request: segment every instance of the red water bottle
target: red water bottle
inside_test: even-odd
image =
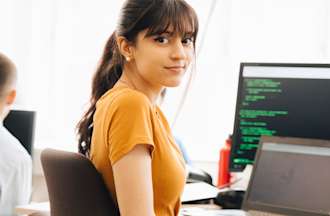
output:
[[[218,170],[218,182],[217,186],[220,187],[221,187],[229,183],[230,181],[229,162],[230,158],[231,144],[232,143],[231,134],[226,140],[224,145],[220,150],[220,154]]]

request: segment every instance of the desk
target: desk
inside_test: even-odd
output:
[[[42,202],[40,203],[32,203],[27,205],[17,206],[15,209],[15,213],[19,215],[38,216],[50,216],[50,207],[49,202]],[[197,208],[210,209],[221,209],[220,207],[214,204],[184,204],[183,206],[182,204],[182,209]]]
[[[186,184],[180,201],[184,202],[198,200],[211,199],[217,196],[217,195],[220,190],[217,188],[203,182],[199,182],[195,183],[192,183]],[[50,207],[49,202],[45,202],[41,203],[33,203],[26,205],[18,206],[15,208],[15,212],[19,215],[29,215],[38,216],[34,214],[37,214],[41,216],[49,216],[50,214]],[[194,207],[205,208],[205,204],[201,205],[202,204],[186,204],[182,206],[184,207],[182,208]],[[214,207],[220,208],[215,205],[207,205],[208,207],[207,208],[216,208]],[[227,189],[222,189],[225,190]]]
[[[50,207],[49,202],[42,202],[40,203],[33,203],[26,205],[17,206],[15,209],[15,213],[19,215],[37,216],[50,216]]]

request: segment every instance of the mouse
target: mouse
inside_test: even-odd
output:
[[[224,209],[241,209],[244,196],[245,192],[244,190],[226,190],[228,191],[223,191],[218,193],[214,201],[215,204],[219,205]]]

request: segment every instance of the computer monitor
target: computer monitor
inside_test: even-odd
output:
[[[30,155],[32,155],[33,145],[34,134],[35,124],[35,111],[12,110],[11,110],[7,117],[6,117],[4,121],[4,125],[21,143]]]
[[[330,64],[293,64],[271,63],[241,63],[235,117],[230,163],[230,171],[242,171],[247,164],[252,164],[258,147],[259,140],[261,135],[312,138],[330,140]]]

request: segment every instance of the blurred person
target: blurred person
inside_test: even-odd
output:
[[[28,204],[30,199],[32,183],[32,160],[29,154],[18,140],[3,126],[3,122],[10,110],[11,105],[13,104],[16,96],[16,68],[13,62],[7,57],[4,54],[0,53],[0,119],[1,123],[0,128],[0,216],[10,216],[14,215],[14,206]]]

